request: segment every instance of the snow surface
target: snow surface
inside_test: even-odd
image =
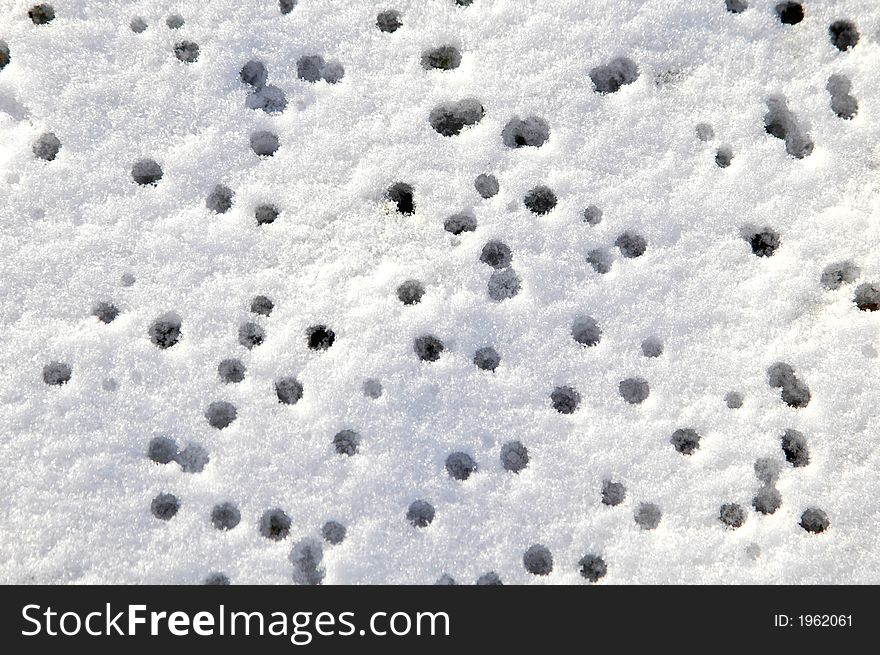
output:
[[[805,20],[793,26],[778,21],[772,0],[750,0],[744,13],[727,12],[724,0],[473,0],[301,0],[284,16],[276,0],[52,0],[55,20],[38,26],[27,16],[33,0],[0,0],[0,37],[11,59],[0,76],[0,582],[198,583],[221,571],[234,583],[433,583],[445,573],[468,585],[492,570],[506,583],[589,583],[578,567],[585,555],[601,583],[880,583],[880,421],[877,367],[880,312],[860,311],[855,287],[880,282],[880,148],[880,5],[874,0],[804,0]],[[470,99],[480,101],[484,115],[452,137],[431,129],[431,111]],[[541,147],[509,148],[501,136],[511,119],[543,119],[551,132]],[[268,114],[238,73],[251,59],[265,63],[272,101],[287,100],[283,112]],[[791,407],[768,381],[768,368],[781,361],[810,392],[807,406]],[[619,57],[636,62],[638,78],[613,93],[597,94],[590,72],[605,75]],[[170,316],[181,319],[180,342],[162,350],[150,340],[154,320]],[[856,23],[861,40],[845,52],[832,46],[828,25],[842,18]],[[446,44],[461,52],[460,66],[449,71],[423,67],[423,54]],[[163,465],[147,458],[148,445],[162,435],[189,453]],[[512,270],[520,281],[517,295],[497,302],[488,295],[489,279]],[[528,211],[523,198],[540,184],[552,188],[558,203],[543,216]],[[263,513],[277,507],[290,518],[289,535],[277,540],[262,535]],[[786,429],[805,436],[809,462],[795,467],[781,448]],[[414,188],[415,213],[400,214],[384,194],[397,181]],[[528,448],[528,465],[516,474],[502,466],[501,447],[514,440]],[[480,257],[492,239],[510,246],[512,268],[497,271]],[[234,404],[237,417],[223,430],[209,426],[205,410],[216,401]],[[211,525],[213,508],[227,501],[240,511],[240,523],[226,532]],[[768,227],[780,238],[772,256],[756,257],[747,238]],[[766,132],[764,116],[784,98],[787,143]],[[155,185],[136,185],[131,170],[143,158],[158,162],[163,176]],[[445,464],[454,451],[470,455],[478,468],[465,480],[454,479]],[[415,356],[414,338],[439,337],[445,349],[433,363]],[[572,414],[554,411],[551,393],[567,385],[581,400]],[[859,111],[849,121],[835,114],[830,90],[856,97]],[[219,215],[205,205],[217,184],[233,190],[232,208]],[[645,254],[627,259],[615,244],[625,231],[645,239]],[[279,403],[275,381],[297,379],[304,391],[296,404]],[[589,317],[601,328],[599,344],[582,346],[571,333]],[[328,326],[336,338],[326,351],[308,348],[307,329]],[[818,535],[801,528],[802,513],[821,508],[831,525]],[[177,497],[180,509],[165,522],[150,509],[161,492]],[[650,394],[641,403],[623,400],[620,382],[646,380]],[[279,137],[274,156],[256,156],[251,135],[265,131]],[[435,510],[424,529],[407,522],[412,503],[422,499]],[[763,489],[783,499],[773,515],[757,513],[751,501]],[[217,366],[228,358],[245,364],[244,381],[224,383]],[[337,454],[333,437],[345,429],[360,435],[355,455]],[[43,367],[55,361],[70,366],[69,382],[46,385]],[[420,303],[403,304],[396,290],[409,279],[424,285]],[[248,350],[238,338],[248,321],[263,327],[264,341]],[[322,56],[316,83],[298,78],[299,59]],[[389,8],[399,10],[402,26],[391,33],[377,28],[376,16]],[[488,346],[501,356],[495,371],[478,369],[473,354]],[[721,506],[743,507],[746,521],[736,529],[721,522]],[[443,221],[464,212],[477,227],[453,236]],[[474,183],[481,173],[497,178],[499,193],[484,199]],[[856,264],[832,290],[826,268],[840,261]],[[185,41],[199,45],[195,63],[178,60],[174,46]],[[265,203],[278,207],[277,220],[258,226],[254,210]],[[249,311],[257,294],[275,303],[269,317]],[[92,315],[100,301],[120,310],[109,324]],[[806,157],[789,156],[806,134],[814,145]],[[611,262],[602,275],[590,261]]]

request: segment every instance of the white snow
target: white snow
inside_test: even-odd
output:
[[[6,583],[198,583],[220,570],[235,583],[291,583],[293,545],[319,536],[326,520],[340,521],[348,532],[340,546],[323,543],[325,583],[432,583],[445,573],[468,585],[491,569],[506,583],[582,584],[577,562],[586,554],[602,555],[609,570],[600,583],[880,583],[880,422],[877,365],[880,312],[859,311],[852,299],[859,283],[880,282],[880,65],[880,5],[873,0],[804,0],[806,18],[796,26],[780,24],[772,0],[751,0],[744,14],[728,13],[722,0],[477,0],[463,8],[451,0],[302,0],[285,16],[275,0],[50,0],[57,18],[37,26],[26,15],[35,0],[0,0],[0,36],[12,58],[0,75],[0,577]],[[768,98],[781,95],[816,147],[799,160],[763,128]],[[492,268],[479,260],[483,244],[495,238],[510,246],[522,290],[501,303],[486,295]],[[238,71],[251,59],[261,60],[289,103],[278,115],[250,109]],[[158,434],[206,447],[211,461],[200,474],[149,461],[146,446]],[[434,107],[468,98],[480,100],[486,115],[456,136],[443,137],[427,121]],[[753,463],[764,456],[780,461],[781,508],[767,517],[750,506],[759,487]],[[787,361],[812,392],[806,408],[790,408],[767,382],[768,366]],[[632,58],[640,77],[613,94],[596,94],[589,72],[617,57]],[[516,116],[545,119],[551,136],[541,147],[506,148],[501,131]],[[836,73],[849,78],[860,109],[851,121],[835,116],[826,84]],[[298,79],[297,60],[316,54],[345,68],[338,84]],[[171,311],[182,318],[181,342],[162,351],[147,336],[153,321]],[[782,242],[772,257],[756,257],[740,234],[745,225],[776,230]],[[806,435],[811,463],[798,469],[786,462],[779,441],[788,427]],[[259,534],[262,513],[278,506],[293,519],[289,537],[275,542]],[[848,260],[860,267],[858,279],[830,292],[819,282],[826,265]],[[443,45],[458,47],[462,64],[449,72],[422,68],[422,52]],[[827,27],[837,19],[853,20],[862,38],[844,53],[831,46]],[[527,445],[530,465],[517,475],[501,468],[500,448],[513,439]],[[522,554],[535,543],[551,550],[555,566],[548,577],[527,573]],[[522,198],[538,184],[551,187],[559,203],[543,217],[527,211]],[[401,216],[383,195],[395,181],[413,185],[417,211]],[[466,482],[450,478],[443,465],[453,451],[469,452],[479,468]],[[234,403],[238,418],[224,431],[210,427],[203,412],[215,400]],[[593,316],[603,331],[599,345],[584,348],[570,336],[573,322]],[[241,524],[226,533],[213,528],[210,510],[226,500],[240,508]],[[577,388],[582,400],[573,415],[554,412],[549,394],[561,384]],[[144,157],[159,162],[164,175],[155,187],[134,184],[131,167]],[[438,362],[421,362],[413,351],[414,338],[435,334],[446,346]],[[627,229],[648,240],[645,255],[625,260],[613,243]],[[617,385],[626,378],[647,379],[651,393],[641,405],[624,402]],[[160,491],[178,496],[181,510],[168,522],[153,517],[149,504]],[[434,522],[420,530],[406,522],[407,507],[420,498],[435,506]],[[273,382],[291,374],[304,385],[296,405],[279,404]],[[678,428],[694,428],[703,438],[692,456],[677,453],[669,439]],[[819,535],[799,527],[801,513],[812,506],[825,510],[831,526]],[[305,330],[321,323],[337,335],[328,351],[309,350]],[[276,133],[281,145],[273,157],[258,157],[250,147],[253,132]],[[453,236],[442,228],[446,217],[462,211],[476,216],[477,230]],[[232,209],[217,215],[204,202],[218,183],[235,191]],[[362,435],[356,456],[336,455],[332,436],[346,428]],[[223,384],[216,366],[234,356],[248,367],[243,383]],[[659,505],[663,515],[656,530],[641,530],[633,517],[642,502]],[[48,131],[62,142],[54,161],[36,158],[31,146]],[[68,384],[47,386],[42,367],[55,360],[73,367]],[[265,342],[248,351],[237,339],[246,320],[265,327]],[[748,515],[742,528],[724,529],[718,509],[739,502]],[[427,290],[419,304],[403,306],[395,290],[411,278]],[[606,478],[626,485],[626,500],[613,508],[600,502]],[[476,368],[473,353],[486,345],[501,353],[495,373]],[[613,252],[611,272],[601,276],[585,258],[596,247]],[[403,26],[389,34],[375,27],[379,11],[400,10]],[[473,185],[482,172],[498,177],[500,192],[483,200]],[[114,302],[121,314],[107,325],[90,314],[97,301]],[[275,223],[257,226],[253,210],[266,202],[282,210]],[[199,44],[199,59],[188,65],[172,49],[184,39]],[[262,293],[276,304],[269,318],[250,313],[251,300]],[[644,357],[641,343],[654,336],[664,345],[660,357]],[[724,399],[729,390],[743,393],[743,407],[729,410]],[[368,377],[382,382],[380,399],[363,394]],[[728,169],[714,163],[722,145],[734,152]],[[603,211],[598,225],[582,220],[590,204]],[[699,123],[712,125],[714,139],[697,138]],[[185,19],[179,30],[165,25],[172,13]],[[136,16],[149,25],[141,34],[129,27]]]

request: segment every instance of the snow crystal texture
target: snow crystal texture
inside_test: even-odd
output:
[[[880,5],[873,0],[552,0],[48,0],[1,0],[0,5],[0,451],[0,581],[17,583],[586,584],[655,583],[880,583],[880,394],[877,375],[880,322]]]

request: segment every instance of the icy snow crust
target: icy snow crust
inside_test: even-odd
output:
[[[0,474],[0,579],[4,582],[200,583],[216,572],[236,583],[433,583],[444,574],[469,585],[493,570],[504,583],[880,583],[880,463],[877,371],[879,312],[859,311],[855,287],[880,281],[878,201],[880,117],[880,5],[872,0],[805,0],[803,22],[783,25],[769,0],[749,0],[745,12],[730,13],[724,0],[590,1],[476,0],[467,7],[450,0],[301,0],[285,15],[275,0],[133,1],[52,0],[56,18],[38,26],[27,16],[33,0],[1,0],[0,33],[10,60],[0,72]],[[250,60],[261,61],[288,104],[280,114],[250,108],[239,70]],[[769,99],[780,97],[815,147],[800,160],[764,128]],[[479,100],[485,114],[454,136],[442,136],[428,122],[433,109],[467,99]],[[597,93],[590,72],[618,58],[634,61],[639,77],[610,93]],[[507,147],[501,135],[512,119],[545,121],[550,134],[542,146]],[[767,371],[782,361],[810,391],[807,406],[789,406]],[[827,83],[832,74],[846,76],[859,111],[849,120],[836,115]],[[489,277],[512,269],[521,282],[517,295],[497,302],[487,294]],[[842,52],[830,42],[829,25],[842,18],[857,24],[859,44]],[[422,66],[423,54],[442,45],[458,49],[461,63],[450,71]],[[161,350],[149,333],[159,317],[180,319],[180,341]],[[756,256],[743,232],[768,227],[780,238],[771,256]],[[334,83],[299,79],[299,58],[321,56]],[[415,213],[400,214],[385,192],[398,181],[413,187]],[[528,464],[516,474],[502,465],[502,447],[517,440],[527,449]],[[543,184],[558,202],[541,216],[526,209],[523,198]],[[153,185],[136,185],[131,168],[143,158],[159,163],[163,176]],[[483,246],[494,239],[510,247],[509,269],[481,262]],[[212,402],[234,405],[236,419],[221,431],[205,419]],[[418,359],[413,340],[430,334],[444,344],[436,362]],[[476,468],[463,480],[447,471],[447,458],[458,451],[471,457]],[[645,253],[628,259],[615,243],[624,231],[644,238]],[[219,184],[235,194],[225,214],[209,210],[205,200]],[[329,349],[309,349],[307,330],[321,324],[336,335]],[[565,386],[580,399],[572,413],[554,411],[551,393]],[[276,134],[278,151],[260,157],[251,148],[252,133]],[[301,383],[301,399],[282,404],[274,385],[285,377]],[[591,317],[601,332],[598,344],[582,345],[571,333]],[[166,521],[150,508],[161,493],[175,496],[180,508]],[[230,358],[246,367],[242,382],[223,382],[217,366]],[[453,236],[443,222],[455,213],[472,216],[477,228]],[[786,429],[805,437],[809,463],[795,441],[793,464],[781,445]],[[69,381],[47,385],[43,368],[53,362],[70,366]],[[61,143],[53,159],[40,158],[33,145],[49,132]],[[646,380],[647,398],[627,403],[620,382]],[[404,305],[397,289],[411,279],[424,285],[420,301]],[[239,341],[242,324],[261,326],[265,338],[249,349]],[[338,453],[333,439],[345,429],[358,437],[355,454]],[[494,370],[477,368],[474,353],[489,346],[501,357]],[[481,173],[497,178],[499,192],[484,199],[474,183]],[[756,512],[755,495],[782,496],[774,514]],[[186,41],[199,45],[195,63],[178,60],[174,45]],[[172,438],[183,456],[158,443],[159,464],[147,457],[152,438]],[[376,15],[396,9],[402,26],[383,32]],[[254,210],[268,203],[279,210],[276,220],[258,225]],[[92,314],[101,301],[120,312],[109,324]],[[268,316],[250,311],[258,294],[275,303]],[[647,357],[641,344],[653,338],[663,351]],[[587,258],[592,251],[610,266],[604,275]],[[856,265],[839,274],[822,272],[839,261]],[[185,19],[177,30],[165,23],[173,13]]]

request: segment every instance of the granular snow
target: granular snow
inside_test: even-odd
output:
[[[0,462],[0,581],[11,583],[551,583],[880,583],[880,464],[877,359],[880,324],[880,118],[880,4],[872,0],[630,0],[389,0],[50,1],[2,0],[0,12]]]

